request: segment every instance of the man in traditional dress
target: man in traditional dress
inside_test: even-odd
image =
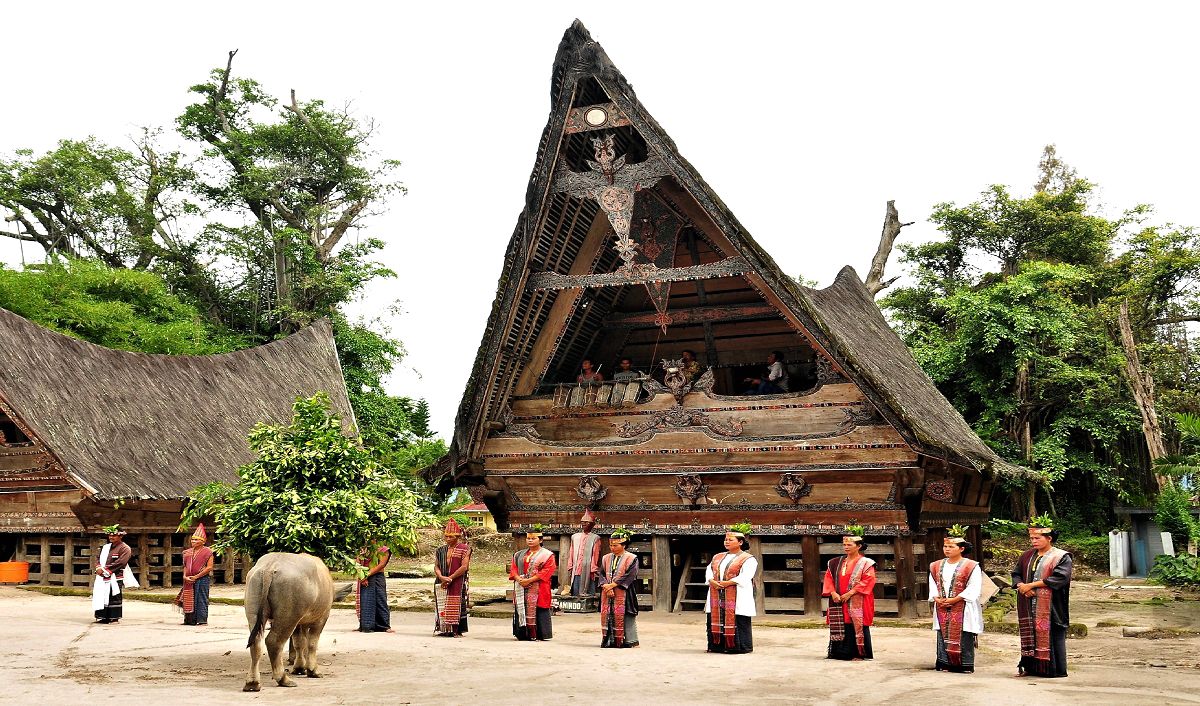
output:
[[[823,595],[829,597],[830,602],[826,617],[830,632],[827,658],[856,661],[873,658],[870,630],[874,615],[875,561],[863,555],[867,545],[863,538],[864,528],[860,525],[850,525],[842,539],[844,556],[830,559],[823,581]],[[847,623],[853,628],[847,631]]]
[[[200,522],[190,539],[190,547],[183,552],[183,562],[184,584],[176,598],[176,604],[181,607],[184,614],[184,625],[207,625],[211,579],[214,563],[213,551],[205,545],[207,537],[204,525]]]
[[[1049,518],[1044,516],[1032,519],[1028,529],[1031,547],[1021,555],[1012,573],[1012,579],[1018,593],[1017,608],[1022,656],[1019,665],[1019,676],[1067,677],[1066,633],[1069,626],[1069,591],[1073,565],[1071,554],[1052,545],[1059,537]]]
[[[435,634],[447,637],[460,637],[469,630],[467,625],[469,600],[468,577],[471,549],[462,539],[463,531],[461,526],[451,517],[444,530],[445,544],[437,549],[435,555]]]
[[[358,632],[381,632],[392,633],[396,632],[390,626],[390,610],[387,597],[385,572],[390,558],[390,549],[385,545],[380,545],[373,551],[365,550],[358,563],[368,568],[366,576],[356,583],[356,610],[359,620]]]
[[[708,585],[708,599],[705,603],[707,640],[707,651],[722,653],[748,653],[753,651],[752,620],[756,613],[753,579],[757,571],[757,561],[749,552],[746,536],[751,530],[749,523],[730,526],[724,538],[725,552],[715,555],[706,570],[706,581]]]
[[[102,532],[108,537],[108,542],[102,547],[94,572],[96,576],[93,588],[92,601],[96,622],[103,624],[115,624],[122,618],[123,604],[122,586],[126,588],[135,588],[139,586],[132,570],[127,569],[132,553],[131,549],[122,539],[127,533],[117,524],[102,528]]]
[[[639,646],[636,621],[638,610],[636,588],[640,562],[637,556],[627,550],[627,544],[633,534],[625,528],[616,528],[609,538],[611,552],[602,557],[599,582],[601,592],[600,603],[603,648],[631,648]]]
[[[593,531],[597,519],[591,509],[586,509],[581,519],[581,531],[571,535],[567,561],[567,568],[570,584],[561,588],[561,595],[586,596],[596,593],[596,582],[599,573],[600,545],[600,535]]]
[[[983,578],[982,571],[978,563],[963,556],[972,550],[972,545],[965,540],[966,528],[955,525],[943,542],[944,559],[930,563],[929,600],[933,605],[933,628],[937,633],[936,670],[943,671],[973,673],[975,649],[979,634],[984,630],[980,600]]]
[[[553,553],[542,547],[542,527],[537,525],[526,534],[527,549],[515,553],[510,568],[509,579],[514,582],[513,599],[514,603],[513,634],[520,641],[552,639],[551,606],[551,580],[557,570],[557,564]]]

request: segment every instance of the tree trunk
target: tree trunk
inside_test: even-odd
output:
[[[1166,456],[1166,452],[1163,433],[1155,409],[1155,391],[1152,376],[1142,369],[1132,329],[1129,311],[1128,300],[1121,302],[1118,319],[1121,343],[1126,359],[1125,372],[1133,396],[1142,418],[1142,428],[1152,466],[1155,461]],[[1154,475],[1160,489],[1171,485],[1170,478],[1155,471]]]
[[[864,284],[868,291],[873,297],[896,281],[899,277],[894,277],[886,281],[883,280],[886,265],[895,241],[903,227],[911,223],[901,223],[893,200],[889,200],[886,205],[885,219],[876,254],[873,258],[867,277]]]
[[[1029,399],[1029,388],[1030,366],[1029,361],[1021,361],[1016,374],[1014,393],[1017,399],[1017,416],[1014,422],[1014,435],[1020,446],[1022,459],[1027,466],[1031,466],[1033,461],[1032,444],[1032,406]],[[1032,481],[1027,484],[1025,491],[1025,499],[1027,516],[1031,518],[1036,516],[1036,498],[1038,485]]]

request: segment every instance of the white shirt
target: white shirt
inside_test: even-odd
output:
[[[742,564],[739,574],[731,580],[736,584],[735,614],[741,616],[756,616],[756,608],[752,581],[757,572],[757,559],[751,556]],[[734,559],[734,555],[730,554],[722,561],[720,569],[723,575]],[[706,568],[705,578],[706,583],[714,578],[711,562]],[[706,593],[705,606],[705,613],[712,612]]]
[[[785,368],[781,362],[777,361],[770,364],[768,368],[768,379],[777,385],[782,391],[788,391],[788,377]]]
[[[983,622],[982,611],[979,600],[981,595],[982,585],[982,572],[977,564],[968,580],[967,584],[959,595],[963,597],[965,605],[963,623],[963,631],[979,634],[983,633]],[[947,560],[942,567],[942,586],[950,586],[953,579],[954,571],[958,568],[959,563],[950,564]],[[929,578],[929,603],[939,596],[937,585],[931,572]],[[935,631],[940,629],[937,611],[933,609],[933,619],[932,626]]]

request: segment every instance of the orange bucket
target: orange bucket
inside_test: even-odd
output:
[[[0,562],[0,584],[22,584],[28,582],[29,572],[29,562],[14,562]]]

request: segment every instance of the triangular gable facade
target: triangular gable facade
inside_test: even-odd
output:
[[[450,453],[424,475],[442,486],[468,486],[490,509],[501,528],[520,532],[536,524],[565,538],[575,529],[582,508],[596,511],[600,528],[622,526],[652,538],[652,603],[656,609],[685,609],[704,600],[689,594],[694,563],[706,555],[696,536],[718,534],[727,523],[750,521],[756,528],[751,550],[764,555],[767,610],[819,611],[822,541],[833,541],[852,522],[884,540],[897,574],[877,597],[882,610],[912,615],[924,573],[918,555],[939,550],[940,528],[955,522],[977,525],[986,519],[996,476],[1021,476],[1028,472],[1003,462],[979,439],[914,361],[852,269],[844,269],[831,286],[817,291],[798,285],[761,249],[677,149],[597,43],[577,21],[565,34],[553,67],[550,118],[541,140],[523,211],[507,250],[496,297],[457,419]],[[785,391],[762,385],[769,354],[785,361],[788,381]],[[701,366],[694,376],[680,371],[684,351],[692,351]],[[613,379],[622,357],[641,375]],[[786,575],[802,552],[803,586]],[[585,358],[604,380],[580,379]]]

